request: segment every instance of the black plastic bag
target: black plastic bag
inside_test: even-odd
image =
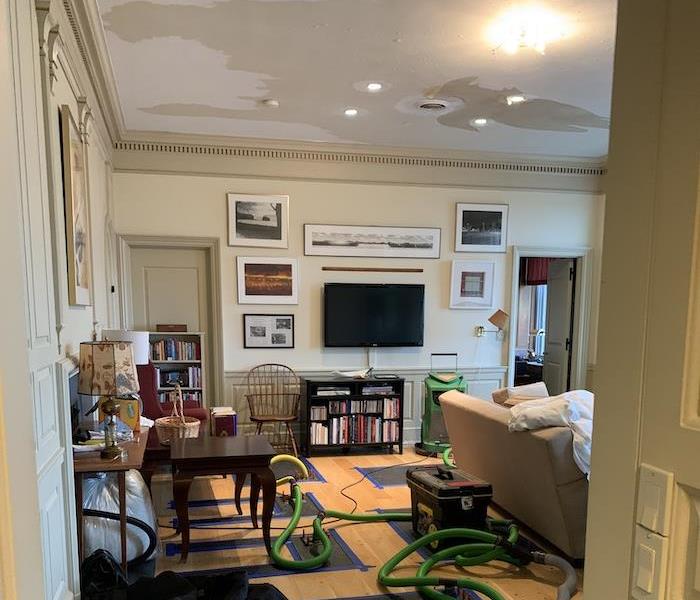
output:
[[[126,592],[128,585],[127,579],[120,565],[108,551],[101,549],[94,552],[82,562],[80,571],[81,583],[81,599],[86,600],[126,600],[127,596]]]

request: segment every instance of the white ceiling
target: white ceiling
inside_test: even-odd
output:
[[[492,48],[485,38],[485,28],[513,2],[491,0],[98,0],[126,129],[133,131],[164,132],[278,140],[313,141],[444,150],[600,158],[607,154],[616,0],[551,0],[543,5],[567,17],[573,29],[569,37],[551,44],[544,55],[525,49],[512,56]],[[427,95],[448,99],[449,108],[438,114],[417,110],[416,103]],[[504,97],[515,92],[527,95],[528,103],[507,107]],[[385,87],[380,93],[369,94],[364,87],[368,81],[381,81]],[[489,117],[489,126],[478,128],[471,124],[473,117]],[[342,114],[349,105],[360,110],[352,120]],[[277,108],[262,105],[265,98],[280,100]]]

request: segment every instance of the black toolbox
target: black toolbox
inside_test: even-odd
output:
[[[423,536],[434,531],[455,528],[467,528],[485,530],[487,509],[492,497],[492,485],[457,469],[439,465],[408,469],[406,476],[411,495],[413,529],[416,536]],[[464,539],[451,538],[432,543],[430,548],[436,550],[466,542]]]

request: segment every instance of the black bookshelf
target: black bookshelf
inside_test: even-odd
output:
[[[348,451],[354,448],[384,447],[393,451],[394,447],[401,453],[403,446],[404,380],[399,378],[385,379],[370,378],[366,379],[330,378],[308,378],[303,380],[303,393],[304,401],[302,429],[303,433],[302,445],[305,457],[326,451],[339,450]]]

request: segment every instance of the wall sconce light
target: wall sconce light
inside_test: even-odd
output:
[[[485,326],[481,325],[475,327],[475,337],[483,337],[488,333],[493,333],[496,335],[496,339],[500,340],[504,340],[505,336],[505,330],[508,323],[509,315],[504,310],[499,309],[488,318],[489,322],[496,327],[496,330],[488,330]]]

